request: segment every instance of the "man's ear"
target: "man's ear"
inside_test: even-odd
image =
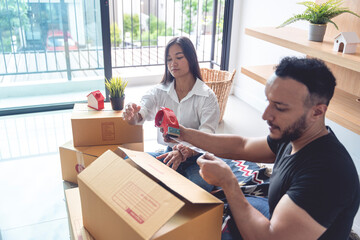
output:
[[[318,104],[314,106],[313,107],[313,112],[312,116],[316,118],[320,117],[325,116],[326,110],[327,112],[327,107],[329,107],[325,104]]]

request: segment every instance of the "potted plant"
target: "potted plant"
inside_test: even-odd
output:
[[[295,22],[300,20],[304,20],[310,22],[309,31],[309,40],[312,41],[322,42],[326,29],[327,23],[332,23],[338,30],[338,26],[331,19],[343,13],[349,13],[354,15],[360,18],[360,16],[357,14],[344,7],[341,7],[342,3],[342,0],[330,0],[326,2],[321,4],[316,4],[315,2],[307,1],[297,3],[308,7],[302,14],[295,15],[287,20],[279,26],[277,28],[283,27],[287,25]]]
[[[105,85],[109,92],[111,104],[113,110],[122,110],[124,106],[124,103],[125,95],[124,91],[126,87],[128,82],[124,80],[120,77],[114,77],[109,80],[106,79]]]

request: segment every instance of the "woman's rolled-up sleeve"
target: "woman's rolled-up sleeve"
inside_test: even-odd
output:
[[[157,89],[155,88],[154,88],[150,90],[141,98],[140,104],[141,108],[139,112],[142,117],[142,121],[139,121],[138,124],[143,124],[147,119],[147,121],[152,120],[155,118],[157,106],[159,101],[158,100],[157,98],[159,97],[157,93]]]

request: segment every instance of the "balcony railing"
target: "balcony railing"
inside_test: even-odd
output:
[[[96,76],[103,76],[103,53],[100,7],[100,0],[1,0],[0,5],[0,85],[44,79],[62,79],[75,80],[79,78],[90,78]],[[199,61],[219,65],[221,57],[222,41],[222,28],[224,12],[224,0],[113,0],[109,2],[110,16],[111,59],[113,68],[121,68],[160,65],[164,64],[164,48],[167,42],[174,36],[185,35],[192,39],[198,54]]]

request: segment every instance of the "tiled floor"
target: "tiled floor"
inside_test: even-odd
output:
[[[65,240],[70,239],[69,229],[64,194],[64,188],[70,187],[61,180],[61,173],[58,147],[72,138],[70,118],[71,110],[59,111],[0,117],[0,188],[1,192],[0,203],[0,240]],[[219,124],[218,132],[225,133],[237,133],[247,136],[257,136],[266,134],[267,126],[261,119],[261,114],[245,103],[230,95],[223,122]],[[160,147],[156,142],[154,122],[147,122],[144,127],[145,151],[152,151]],[[148,87],[129,89],[127,96],[129,101],[138,102],[142,94]]]

